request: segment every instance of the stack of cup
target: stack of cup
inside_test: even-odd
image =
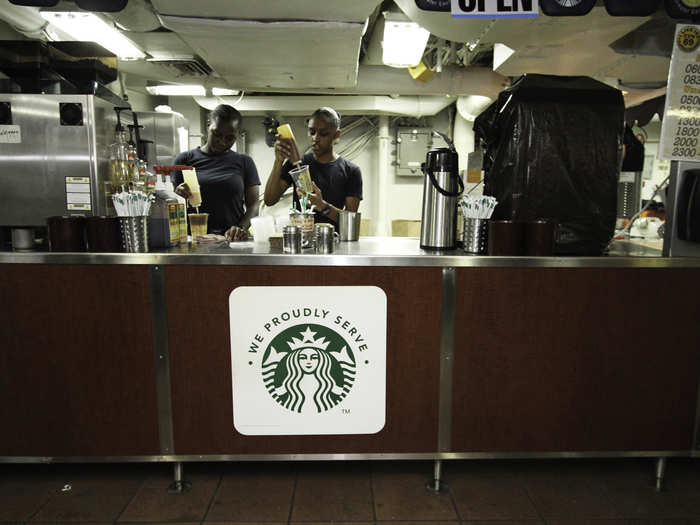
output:
[[[50,252],[82,252],[86,251],[85,229],[85,217],[79,216],[54,216],[47,219]]]

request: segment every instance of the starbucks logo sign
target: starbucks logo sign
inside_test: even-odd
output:
[[[385,420],[386,375],[386,295],[379,287],[237,287],[229,296],[233,406],[233,419],[235,430],[245,435],[326,434],[376,433],[383,428]]]
[[[316,324],[294,325],[275,337],[267,348],[263,356],[262,377],[268,391],[279,404],[294,412],[313,410],[320,413],[332,409],[349,394],[354,382],[356,365],[354,355],[347,342],[335,330]]]

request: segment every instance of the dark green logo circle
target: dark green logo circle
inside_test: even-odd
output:
[[[343,337],[330,328],[316,324],[299,324],[286,329],[273,338],[263,354],[262,365],[262,374],[264,383],[271,396],[281,405],[291,411],[299,413],[309,411],[317,413],[328,411],[342,401],[350,391],[355,380],[356,364],[352,350]]]

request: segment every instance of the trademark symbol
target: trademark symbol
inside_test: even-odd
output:
[[[346,408],[342,409],[342,413],[345,414],[350,414],[350,409],[344,409]]]

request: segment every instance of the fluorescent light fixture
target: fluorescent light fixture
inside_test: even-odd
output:
[[[206,91],[203,85],[188,85],[162,84],[162,85],[146,86],[146,90],[152,95],[167,96],[205,96]]]
[[[212,94],[215,96],[236,96],[240,94],[240,90],[234,90],[222,88],[218,88],[214,87],[213,89],[212,87]]]
[[[126,60],[144,58],[145,54],[128,39],[117,30],[94,14],[87,12],[62,12],[40,11],[41,16],[50,23],[76,40],[97,43],[115,54],[118,58]]]
[[[420,63],[428,40],[431,33],[417,24],[417,23],[405,20],[399,20],[393,19],[395,15],[386,13],[384,22],[383,45],[382,60],[385,65],[402,68],[413,67]]]

